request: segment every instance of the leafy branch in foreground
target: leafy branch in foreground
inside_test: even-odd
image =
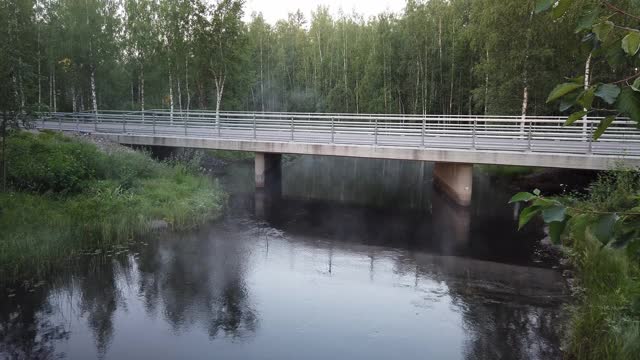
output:
[[[590,49],[586,63],[584,76],[574,78],[556,86],[548,96],[547,103],[559,101],[561,112],[574,108],[565,123],[565,127],[590,114],[610,114],[603,118],[593,135],[596,140],[600,137],[618,116],[626,116],[640,125],[640,15],[603,0],[598,1],[593,6],[583,5],[575,0],[538,0],[534,11],[538,13],[550,10],[552,18],[561,19],[573,5],[580,6],[581,13],[575,33],[583,35],[582,43]],[[602,59],[610,66],[610,74],[615,74],[618,78],[592,84],[590,71],[592,59],[596,61]]]
[[[601,211],[578,206],[574,200],[565,198],[547,198],[541,195],[541,191],[537,189],[532,192],[521,192],[513,196],[509,203],[523,202],[529,205],[519,214],[519,228],[523,227],[535,217],[540,216],[549,228],[549,235],[553,243],[558,245],[572,223],[574,231],[584,231],[584,237],[594,239],[601,243],[603,247],[608,246],[616,248],[627,248],[631,254],[636,254],[640,248],[640,204],[626,211]],[[635,199],[640,200],[640,196]]]

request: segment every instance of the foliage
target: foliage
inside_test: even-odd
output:
[[[368,19],[356,14],[331,15],[328,8],[320,7],[308,18],[297,11],[271,25],[258,13],[246,23],[241,22],[244,1],[165,0],[92,1],[58,0],[43,2],[32,0],[7,0],[0,9],[2,31],[12,34],[2,52],[10,55],[0,60],[6,69],[22,69],[21,78],[6,77],[9,99],[15,99],[15,89],[24,96],[24,104],[54,111],[80,111],[97,108],[141,110],[155,108],[169,108],[173,113],[195,108],[221,108],[225,110],[366,112],[448,114],[556,114],[558,110],[544,102],[554,80],[568,73],[579,73],[582,65],[575,60],[587,55],[572,34],[566,37],[552,35],[571,32],[580,10],[571,6],[560,22],[532,15],[536,0],[455,0],[407,1],[404,12],[398,14],[384,13]],[[19,8],[19,24],[11,21],[15,7]],[[628,47],[634,44],[634,39],[627,39]]]
[[[102,250],[153,230],[154,222],[161,221],[173,229],[189,229],[220,215],[225,198],[218,184],[189,170],[186,165],[158,163],[145,154],[122,149],[117,149],[104,153],[91,144],[54,133],[31,134],[23,132],[12,136],[9,141],[18,143],[12,149],[24,150],[20,165],[12,174],[23,177],[24,181],[13,180],[13,191],[0,195],[0,264],[0,276],[12,276],[30,272],[41,273],[87,251]],[[52,174],[47,175],[45,169]]]
[[[510,202],[526,202],[530,205],[521,212],[519,227],[526,225],[535,215],[540,215],[549,227],[550,237],[554,243],[560,243],[562,237],[568,224],[587,224],[584,228],[585,234],[580,237],[590,237],[599,241],[603,247],[607,246],[619,248],[628,248],[631,256],[640,259],[640,199],[640,172],[632,170],[619,170],[600,176],[597,182],[593,184],[589,190],[589,198],[582,201],[573,197],[547,198],[541,195],[538,189],[532,193],[522,192],[513,196]]]
[[[640,170],[617,170],[603,174],[592,184],[586,197],[568,196],[556,198],[548,198],[541,195],[539,191],[518,193],[512,198],[510,202],[525,202],[529,204],[520,214],[520,228],[539,215],[548,226],[549,235],[553,242],[564,244],[576,269],[578,302],[571,311],[568,352],[573,357],[583,359],[636,359],[640,339],[640,260]]]
[[[597,67],[606,69],[604,76],[594,78],[599,81],[592,84],[589,72],[585,71],[585,76],[577,77],[556,86],[548,96],[547,102],[560,101],[560,110],[564,111],[574,107],[573,112],[564,125],[570,125],[587,114],[596,114],[603,113],[609,115],[602,119],[594,134],[594,138],[598,139],[612,123],[616,116],[626,116],[640,125],[640,51],[640,4],[637,0],[612,2],[606,0],[592,1],[563,0],[537,0],[536,12],[551,10],[551,16],[560,22],[572,6],[577,7],[581,14],[575,32],[583,35],[582,43],[589,49],[588,65],[592,60],[604,62],[609,66]]]

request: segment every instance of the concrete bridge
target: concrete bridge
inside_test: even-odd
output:
[[[563,127],[565,117],[473,116],[458,116],[308,113],[188,111],[171,113],[165,110],[150,110],[142,112],[109,111],[73,113],[53,113],[37,121],[37,128],[100,134],[123,144],[248,151],[255,152],[255,175],[257,187],[264,187],[269,180],[269,173],[277,172],[281,154],[301,154],[426,161],[435,162],[434,182],[460,205],[469,205],[471,200],[473,164],[489,164],[603,170],[622,165],[640,167],[640,132],[633,121],[619,118],[598,141],[592,141],[592,136],[601,118],[581,119],[575,126]]]

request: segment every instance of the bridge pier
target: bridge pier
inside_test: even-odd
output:
[[[473,175],[473,164],[456,163],[436,162],[434,168],[433,174],[434,178],[434,185],[443,192],[457,204],[463,206],[469,206],[471,203]]]
[[[261,189],[266,187],[272,190],[280,187],[281,177],[281,154],[266,153],[260,152],[255,152],[255,187]]]

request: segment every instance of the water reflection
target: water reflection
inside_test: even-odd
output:
[[[52,277],[47,285],[30,292],[17,285],[1,285],[0,289],[11,288],[12,294],[0,293],[0,358],[16,359],[87,358],[122,359],[148,358],[161,359],[218,357],[228,359],[424,358],[445,359],[560,359],[557,329],[559,306],[566,294],[560,274],[533,261],[531,250],[539,233],[522,233],[514,246],[512,209],[495,200],[508,196],[486,184],[475,187],[479,201],[472,209],[461,209],[431,191],[429,178],[409,185],[401,183],[420,172],[427,175],[430,169],[411,162],[382,168],[388,179],[367,181],[372,192],[387,192],[376,196],[370,205],[357,187],[357,178],[367,177],[381,163],[337,161],[353,173],[336,180],[343,192],[335,197],[322,195],[332,189],[332,177],[316,177],[314,159],[302,158],[299,164],[289,162],[283,170],[282,193],[238,191],[231,197],[227,219],[190,233],[163,235],[132,246],[127,252],[86,259],[70,270]],[[247,172],[245,168],[233,169],[235,176]],[[388,201],[395,206],[382,206],[376,201]],[[322,160],[317,167],[330,169]],[[291,169],[303,169],[292,177]]]

